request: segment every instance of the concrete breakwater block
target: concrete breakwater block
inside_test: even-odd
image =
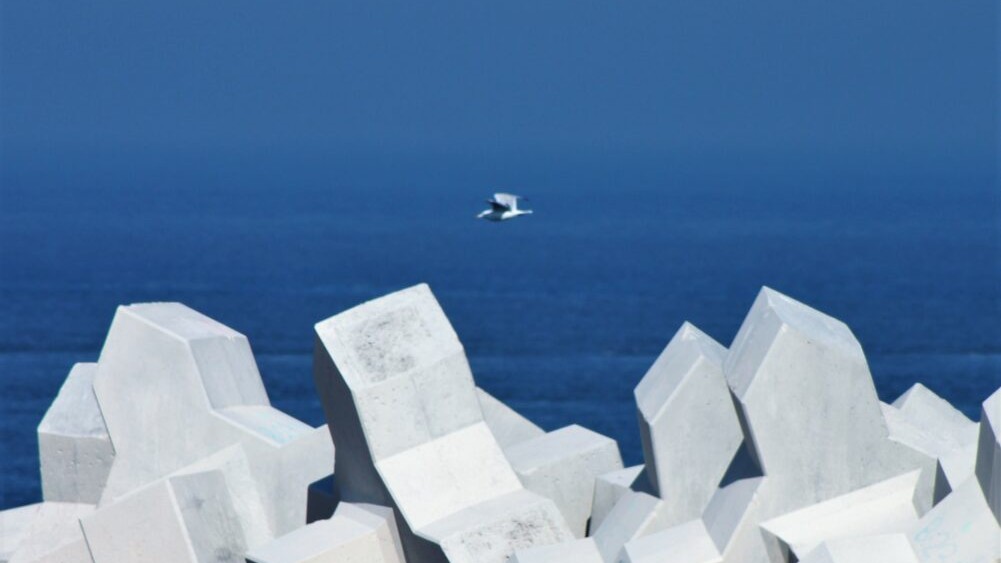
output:
[[[315,324],[313,379],[329,424],[314,429],[272,407],[245,336],[178,303],[150,303],[119,307],[97,362],[74,365],[37,430],[44,502],[0,511],[0,563],[232,562],[273,563],[737,563],[996,562],[1001,556],[1001,389],[985,400],[979,421],[971,421],[920,383],[889,404],[878,400],[862,347],[845,324],[771,289],[762,288],[729,348],[685,322],[645,374],[636,374],[635,398],[645,463],[624,469],[616,441],[576,425],[547,432],[476,385],[462,345],[428,286],[418,285],[355,307]]]

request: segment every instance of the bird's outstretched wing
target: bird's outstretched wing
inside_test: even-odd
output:
[[[495,199],[491,199],[486,201],[491,205],[491,211],[496,212],[502,212],[510,210],[509,207],[494,200]]]
[[[495,193],[492,200],[488,202],[497,210],[517,210],[518,206],[518,200],[523,198],[516,195],[505,193]]]

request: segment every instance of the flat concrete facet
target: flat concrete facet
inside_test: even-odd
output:
[[[975,478],[970,478],[924,515],[908,536],[921,562],[958,561],[993,562],[1001,557],[1001,530],[989,507]]]
[[[725,474],[743,440],[743,435],[722,367],[727,352],[725,348],[689,323],[685,323],[675,335],[635,389],[642,441],[648,476],[656,494],[667,502],[665,517],[671,525],[678,524],[699,517]]]
[[[0,511],[0,563],[8,563],[13,554],[30,528],[43,503],[36,503]]]
[[[405,563],[392,509],[373,505],[345,503],[340,504],[331,518],[317,521],[293,531],[249,553],[246,560],[253,563]]]
[[[10,563],[92,563],[92,559],[80,527],[80,519],[94,512],[94,505],[89,504],[54,502],[44,502],[39,505],[30,523],[25,530],[16,549],[10,558]]]
[[[593,502],[596,476],[622,469],[622,462],[617,443],[611,439],[576,425],[571,425],[520,443],[505,450],[505,454],[525,488],[552,500],[560,510],[576,537],[581,538],[585,536]]]
[[[592,532],[597,530],[605,518],[621,497],[634,488],[635,484],[641,479],[645,480],[644,465],[637,465],[609,472],[599,476],[595,479],[594,492],[589,530]]]
[[[901,533],[880,535],[859,536],[829,541],[818,546],[800,560],[800,563],[920,563],[906,535]]]
[[[38,440],[43,498],[50,501],[96,504],[99,500],[113,462],[115,454],[100,408],[93,390],[93,383],[97,365],[93,363],[78,363],[73,367],[38,428]]]
[[[542,429],[514,410],[482,389],[477,387],[477,396],[485,421],[501,447],[505,449],[528,440],[546,434]]]
[[[762,532],[774,536],[784,547],[801,559],[823,542],[863,535],[901,533],[912,529],[920,517],[914,500],[921,470],[911,472],[786,514],[761,523]]]
[[[982,411],[979,429],[979,436],[977,453],[975,465],[975,474],[984,495],[997,521],[1001,523],[1001,389],[997,389],[982,405]]]
[[[666,502],[647,493],[628,491],[616,504],[597,530],[592,535],[603,558],[607,561],[616,561],[622,556],[622,550],[626,543],[669,527],[668,520],[664,516]]]
[[[519,550],[509,559],[508,563],[606,563],[598,550],[593,538],[583,538],[567,542]]]
[[[621,560],[624,563],[721,563],[723,559],[713,540],[706,529],[702,519],[697,519],[633,540],[625,544],[624,555]]]

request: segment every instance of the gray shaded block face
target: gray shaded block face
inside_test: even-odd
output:
[[[92,563],[92,559],[80,528],[80,519],[93,512],[94,506],[89,504],[54,502],[43,502],[38,507],[30,523],[24,531],[19,543],[10,559],[10,563]]]
[[[596,477],[622,468],[622,462],[616,441],[576,425],[572,425],[527,441],[505,450],[505,454],[525,488],[552,500],[560,510],[576,537],[584,537],[591,512]]]
[[[592,532],[597,530],[620,498],[633,488],[635,483],[640,479],[645,479],[643,464],[609,472],[599,476],[595,479],[594,494],[589,528]]]
[[[727,470],[743,439],[742,432],[722,369],[727,350],[690,324],[684,323],[635,389],[647,473],[658,496],[669,501],[664,517],[673,525],[699,517]]]
[[[982,405],[982,411],[979,429],[979,437],[975,469],[976,478],[991,509],[997,521],[1001,523],[1001,388],[992,394]]]
[[[762,532],[774,536],[780,544],[801,559],[822,543],[863,535],[902,533],[910,530],[918,523],[919,515],[914,499],[919,481],[920,469],[826,501],[800,509],[761,523]]]
[[[389,506],[398,511],[401,540],[409,563],[503,561],[516,549],[571,539],[565,520],[550,500],[525,490],[483,417],[480,401],[462,346],[428,287],[420,285],[368,302],[317,324],[314,377],[337,450],[337,478],[343,499]]]
[[[908,535],[920,562],[958,561],[994,562],[1001,557],[1001,530],[982,493],[976,479],[970,478],[924,515],[916,526]]]
[[[509,560],[508,563],[605,563],[592,537],[567,542],[544,546],[540,546],[517,551]]]
[[[330,562],[353,563],[406,563],[400,545],[392,510],[385,507],[361,504],[341,503],[333,516],[329,519],[317,521],[293,531],[249,553],[246,559],[253,563],[317,563]]]
[[[517,444],[545,434],[542,429],[482,389],[477,387],[477,394],[484,420],[502,448],[506,449]]]
[[[43,498],[50,501],[96,504],[104,488],[115,454],[105,423],[92,388],[97,365],[92,363],[78,363],[72,369],[38,428],[38,439]]]
[[[722,563],[723,559],[700,518],[631,541],[626,544],[621,561],[625,563]]]
[[[906,535],[902,534],[887,534],[846,538],[823,543],[799,561],[802,563],[920,563]]]

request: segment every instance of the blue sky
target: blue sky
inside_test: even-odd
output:
[[[3,1],[0,61],[0,133],[5,167],[15,167],[27,157],[50,165],[77,153],[108,163],[125,154],[144,156],[172,151],[203,154],[246,151],[291,153],[391,155],[460,155],[469,159],[505,160],[505,155],[569,155],[581,158],[702,158],[724,167],[730,162],[806,163],[819,169],[853,166],[877,171],[932,167],[989,175],[998,153],[998,10],[996,0],[872,0],[739,2],[291,2],[55,2]]]

